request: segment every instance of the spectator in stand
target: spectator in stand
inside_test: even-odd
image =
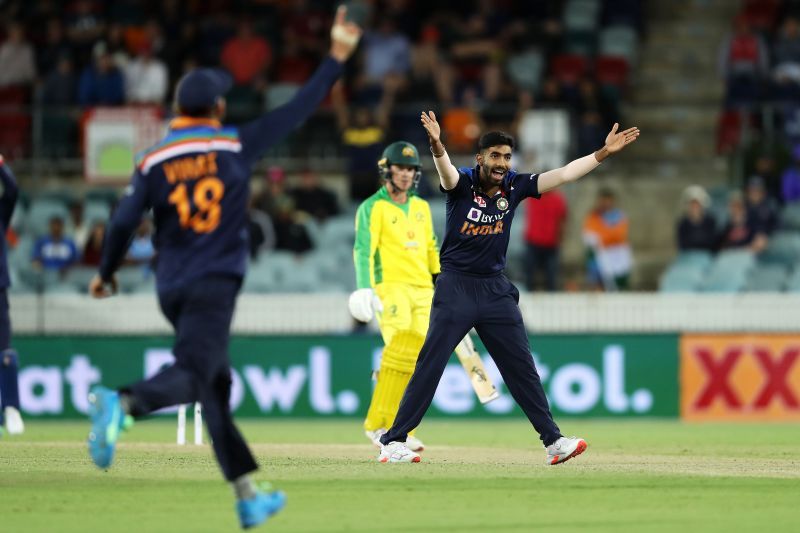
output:
[[[526,285],[528,290],[536,290],[537,286],[536,281],[537,275],[540,271],[544,274],[546,290],[552,292],[558,289],[558,279],[559,251],[563,235],[568,213],[566,201],[562,193],[556,190],[552,190],[543,194],[537,202],[527,201],[526,206],[526,219],[525,240],[527,245],[526,258]]]
[[[454,78],[457,88],[456,92],[461,92],[467,85],[472,85],[478,88],[481,99],[487,102],[494,102],[499,96],[501,87],[502,73],[498,59],[502,53],[495,26],[491,27],[486,13],[477,12],[470,15],[467,20],[452,24],[451,29],[453,33],[453,43],[450,49],[455,74]]]
[[[125,262],[130,265],[143,265],[146,271],[150,271],[150,265],[155,255],[155,251],[152,240],[152,225],[148,217],[143,217],[138,228],[137,228],[125,258]]]
[[[748,219],[752,219],[759,230],[768,236],[772,234],[777,227],[778,223],[778,208],[774,199],[768,196],[763,179],[757,176],[749,178],[746,189],[746,202]]]
[[[629,285],[629,277],[633,263],[631,248],[628,239],[628,218],[616,205],[616,196],[611,189],[603,188],[599,191],[594,209],[586,217],[583,227],[583,236],[588,252],[588,277],[590,285],[597,290],[604,289],[608,291],[625,290]]]
[[[88,238],[84,247],[81,262],[82,265],[91,266],[99,266],[101,259],[102,245],[105,232],[105,222],[99,221],[93,224]]]
[[[547,108],[552,107],[561,108],[565,106],[566,102],[562,92],[561,87],[557,79],[549,75],[543,82],[538,95],[535,100],[535,107],[540,108]]]
[[[64,107],[74,105],[76,101],[77,80],[74,72],[72,60],[69,56],[63,56],[58,61],[54,69],[46,74],[40,93],[41,101],[45,106],[60,107]]]
[[[338,81],[332,88],[331,97],[343,143],[348,152],[348,160],[349,196],[352,201],[360,201],[372,195],[378,187],[377,163],[383,150],[383,142],[389,123],[390,111],[393,103],[389,91],[385,91],[380,104],[375,111],[363,106],[348,106],[345,99],[343,84]]]
[[[66,224],[66,233],[70,235],[75,244],[78,249],[83,249],[88,239],[90,230],[84,216],[84,209],[83,202],[79,200],[72,200],[69,205],[69,218]]]
[[[395,78],[391,81],[395,91],[400,90],[406,85],[411,67],[411,51],[410,44],[406,36],[398,32],[392,19],[381,16],[377,30],[365,32],[363,46],[364,65],[361,78],[358,83],[360,91],[368,93],[367,99],[373,101],[379,101],[387,78]]]
[[[272,220],[275,232],[276,240],[275,248],[278,250],[284,250],[300,254],[311,250],[313,246],[310,236],[304,224],[301,223],[301,218],[295,208],[293,200],[287,196],[283,196],[277,201],[275,206],[276,212]]]
[[[800,25],[797,19],[792,17],[787,17],[781,26],[780,31],[773,45],[773,55],[775,67],[773,69],[773,75],[780,85],[781,81],[789,82],[793,85],[795,97],[794,100],[798,99],[797,93],[798,89],[796,85],[800,84]]]
[[[73,240],[64,234],[64,222],[61,217],[55,216],[49,222],[49,234],[38,239],[34,244],[32,256],[32,267],[38,271],[56,271],[62,274],[79,259],[77,248]]]
[[[713,216],[707,210],[711,200],[705,189],[698,185],[693,185],[686,188],[683,193],[684,212],[677,225],[677,235],[678,247],[680,251],[707,251],[713,253],[716,249],[718,239],[717,224]]]
[[[728,87],[728,102],[732,104],[751,104],[758,100],[760,93],[760,81],[767,72],[769,59],[767,49],[761,37],[752,30],[748,21],[745,16],[739,15],[734,22],[735,27],[733,35],[726,39],[721,48],[719,58],[719,64],[720,72]]]
[[[260,191],[254,195],[254,207],[259,210],[274,218],[277,212],[277,203],[288,197],[285,186],[286,174],[283,168],[276,166],[271,166],[263,176],[262,187]]]
[[[733,191],[729,198],[729,216],[728,221],[721,234],[719,245],[719,249],[733,249],[737,248],[748,249],[756,253],[760,252],[765,249],[768,241],[766,235],[757,225],[755,220],[749,218],[743,196],[740,191]]]
[[[251,21],[247,19],[243,19],[238,22],[236,35],[227,41],[222,49],[221,63],[231,74],[236,85],[250,85],[259,78],[264,76],[272,60],[272,50],[266,39],[256,34]]]
[[[276,239],[275,230],[272,221],[267,213],[257,208],[254,199],[251,198],[248,214],[248,229],[251,260],[257,260],[261,252],[270,250],[275,247]]]
[[[67,19],[67,34],[76,54],[76,64],[83,65],[90,61],[94,45],[104,35],[106,27],[105,22],[102,17],[101,6],[95,4],[90,0],[77,0],[72,7],[72,12]]]
[[[78,91],[78,99],[80,104],[84,106],[105,105],[113,106],[124,104],[124,77],[114,64],[113,59],[107,52],[103,46],[98,46],[96,50],[94,63],[86,67],[81,75]]]
[[[290,190],[289,194],[293,199],[295,203],[295,207],[298,211],[302,211],[313,217],[319,222],[324,222],[326,219],[339,213],[339,208],[336,196],[334,192],[327,189],[321,185],[318,174],[310,169],[307,169],[302,172],[300,180],[300,186]]]
[[[135,59],[129,62],[125,69],[126,94],[127,102],[135,104],[151,104],[158,105],[163,104],[167,94],[169,78],[166,66],[163,61],[153,56],[150,44],[144,44],[139,50]]]
[[[97,46],[101,44],[105,47],[106,52],[111,56],[114,64],[117,68],[124,72],[130,60],[129,50],[125,38],[125,30],[122,25],[114,23],[109,26],[104,39],[98,42]]]
[[[800,202],[800,142],[794,148],[792,153],[794,160],[794,164],[788,167],[781,176],[781,184],[782,198],[784,203]]]
[[[418,42],[414,46],[412,57],[413,78],[418,85],[426,87],[426,93],[422,99],[428,99],[432,98],[431,92],[435,93],[435,97],[446,107],[454,101],[453,90],[453,72],[444,59],[444,52],[442,45],[442,33],[439,28],[439,20],[431,20],[423,26]],[[427,87],[433,86],[433,92]]]
[[[310,77],[314,70],[316,62],[302,49],[300,38],[287,29],[283,31],[283,46],[281,52],[276,61],[275,74],[275,80],[279,83],[296,85],[298,88]]]
[[[45,40],[43,44],[37,47],[36,53],[37,67],[39,75],[46,75],[56,69],[58,64],[65,57],[71,57],[72,51],[68,41],[67,41],[64,27],[60,19],[56,18],[52,18],[47,20],[46,29]]]
[[[30,86],[36,78],[36,67],[34,59],[34,50],[30,43],[26,40],[24,28],[20,23],[12,22],[7,27],[7,38],[0,47],[0,87],[19,86]]]

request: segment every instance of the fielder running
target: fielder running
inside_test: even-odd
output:
[[[515,140],[503,132],[488,132],[481,137],[475,167],[458,169],[452,164],[440,139],[440,128],[434,113],[421,114],[421,122],[427,131],[442,190],[447,194],[446,231],[440,254],[442,270],[436,282],[429,329],[393,425],[381,438],[382,447],[378,459],[382,462],[420,462],[420,456],[406,445],[408,431],[418,426],[430,404],[451,352],[467,332],[474,327],[495,361],[510,392],[538,433],[547,451],[547,464],[558,464],[578,455],[587,448],[586,440],[563,436],[553,419],[540,379],[534,365],[527,334],[518,305],[519,292],[503,274],[512,220],[518,204],[527,197],[539,198],[542,193],[581,178],[610,156],[636,140],[640,132],[636,127],[620,132],[616,123],[606,138],[605,146],[596,152],[571,162],[564,167],[539,174],[520,174],[511,169],[511,155]]]
[[[88,442],[91,458],[100,469],[111,466],[119,433],[130,416],[141,417],[168,406],[200,402],[217,461],[236,495],[236,510],[243,529],[261,524],[285,505],[286,497],[282,492],[258,490],[249,475],[258,468],[253,455],[235,425],[230,411],[231,373],[228,349],[231,320],[247,262],[248,246],[246,215],[252,166],[269,147],[280,141],[315,110],[341,73],[343,65],[355,49],[362,31],[358,26],[345,20],[346,10],[340,6],[333,25],[330,53],[312,77],[287,104],[253,121],[237,127],[225,127],[219,122],[225,111],[224,95],[233,83],[228,74],[214,69],[196,69],[186,74],[177,86],[175,100],[179,116],[173,120],[165,139],[139,157],[130,187],[113,215],[104,244],[99,274],[90,282],[90,293],[96,298],[111,296],[116,285],[114,273],[123,259],[131,237],[146,209],[154,209],[158,261],[156,270],[157,288],[161,309],[175,329],[174,364],[151,378],[114,391],[103,387],[94,388],[90,397],[92,426]]]

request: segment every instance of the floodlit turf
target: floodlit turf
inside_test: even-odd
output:
[[[429,446],[422,463],[402,465],[379,464],[357,422],[249,421],[241,424],[264,468],[258,479],[269,480],[288,493],[288,507],[258,531],[446,532],[521,531],[796,531],[800,513],[800,430],[797,425],[693,425],[670,422],[561,421],[564,433],[584,436],[590,444],[585,454],[561,466],[545,467],[543,450],[524,421],[454,422],[428,420],[418,434]],[[4,532],[92,531],[236,531],[231,492],[221,480],[209,447],[175,446],[175,420],[139,422],[123,439],[113,468],[103,473],[90,464],[84,445],[87,424],[29,421],[25,436],[0,438],[0,530]]]

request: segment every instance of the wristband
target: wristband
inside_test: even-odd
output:
[[[429,148],[432,154],[435,158],[440,158],[444,156],[446,152],[446,149],[444,149],[444,145],[442,143],[443,150],[440,154],[436,154],[433,150],[433,146],[429,146]]]

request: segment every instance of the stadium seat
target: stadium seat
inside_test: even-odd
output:
[[[783,265],[769,264],[760,264],[753,269],[748,276],[747,283],[745,289],[747,291],[775,292],[781,291],[785,288],[788,277],[789,268]]]
[[[507,63],[506,68],[508,74],[513,83],[522,89],[533,91],[538,90],[540,83],[544,66],[544,59],[541,53],[537,50],[532,49],[516,55],[512,56]]]
[[[599,37],[598,50],[599,54],[606,56],[615,56],[625,58],[629,64],[634,64],[637,58],[638,40],[638,36],[635,29],[625,25],[617,25],[605,28],[601,31]]]
[[[701,287],[703,292],[740,292],[745,286],[748,274],[756,262],[752,251],[735,249],[720,252],[711,267]]]
[[[319,227],[319,237],[321,242],[325,242],[327,246],[332,246],[340,244],[347,244],[352,246],[355,238],[355,232],[354,219],[348,216],[340,215],[327,220]]]
[[[110,208],[107,202],[102,201],[98,201],[86,201],[84,208],[84,219],[89,226],[99,221],[106,222],[109,220],[110,214]]]
[[[77,291],[83,292],[87,290],[90,281],[97,272],[97,268],[86,266],[76,266],[67,271],[64,281],[73,285]]]
[[[571,31],[566,35],[564,49],[565,53],[580,55],[588,57],[593,57],[595,54],[597,46],[597,37],[595,32],[581,31]]]
[[[47,233],[50,219],[55,216],[60,216],[65,222],[68,218],[68,211],[66,206],[63,202],[48,198],[34,198],[31,202],[30,208],[27,215],[25,226],[26,231],[34,237],[38,237]]]
[[[800,231],[800,202],[796,202],[785,205],[781,213],[780,227],[785,230],[791,230]]]
[[[126,266],[119,269],[116,274],[120,293],[130,293],[135,292],[138,286],[145,282],[147,272],[143,266]]]
[[[553,57],[551,64],[551,71],[554,77],[563,85],[574,85],[588,72],[589,64],[587,58],[581,55],[571,54],[561,54]]]
[[[761,262],[767,264],[781,264],[790,267],[800,263],[800,234],[792,231],[780,231],[773,234],[770,238],[766,250],[763,251],[759,257]]]
[[[559,109],[543,109],[539,110],[531,110],[524,113],[520,121],[519,130],[519,141],[520,149],[528,164],[534,163],[536,168],[559,168],[567,163],[567,156],[572,135],[571,133],[569,113],[565,110]]]
[[[265,100],[266,111],[270,111],[288,102],[295,94],[299,89],[298,85],[291,83],[279,83],[271,85],[266,91],[264,100]]]
[[[659,288],[660,292],[694,292],[699,288],[703,280],[706,266],[701,266],[690,262],[680,263],[676,261],[667,270],[663,275],[660,281]]]
[[[793,274],[787,278],[786,289],[790,292],[796,293],[800,293],[800,264],[794,270]]]
[[[610,85],[618,88],[623,89],[627,86],[629,69],[629,65],[626,59],[622,57],[601,56],[596,59],[595,66],[595,77],[599,84],[606,85]]]
[[[680,266],[688,266],[697,268],[704,272],[709,268],[714,258],[710,252],[697,250],[695,251],[691,251],[681,252],[676,258],[673,263],[673,265]]]
[[[582,32],[592,32],[596,30],[599,22],[601,3],[594,0],[569,0],[564,8],[563,21],[565,29],[569,32],[579,31]]]

